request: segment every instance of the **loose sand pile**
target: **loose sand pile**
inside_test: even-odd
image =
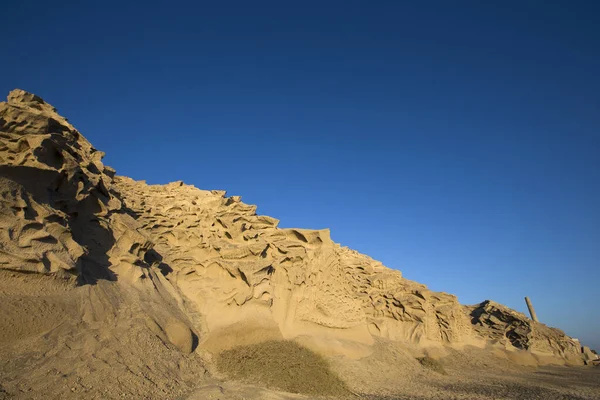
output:
[[[233,379],[293,393],[330,396],[348,395],[349,393],[343,382],[331,371],[329,366],[323,357],[293,342],[285,341],[269,341],[261,343],[237,347],[220,353],[217,360],[218,370]]]

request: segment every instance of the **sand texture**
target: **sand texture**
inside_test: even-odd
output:
[[[256,214],[256,207],[218,190],[207,191],[179,182],[153,186],[121,176],[101,162],[104,154],[93,147],[57,110],[36,95],[14,89],[0,108],[0,398],[70,399],[83,398],[298,399],[319,397],[385,399],[410,398],[552,398],[579,399],[600,397],[599,368],[594,368],[595,355],[558,329],[548,327],[490,300],[474,306],[462,306],[452,294],[432,291],[367,256],[333,242],[328,230],[279,229],[277,219]]]

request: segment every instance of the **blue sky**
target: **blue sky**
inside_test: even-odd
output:
[[[0,64],[0,92],[18,87],[36,93],[58,108],[97,148],[108,153],[104,161],[122,174],[157,184],[181,179],[202,189],[224,189],[259,207],[259,212],[279,218],[283,227],[330,228],[334,240],[365,253],[436,290],[455,293],[465,305],[492,299],[526,312],[523,296],[530,296],[541,320],[600,348],[600,31],[600,3],[593,1],[456,1],[332,1],[147,2],[142,6],[105,2],[13,2],[3,6],[3,60]]]

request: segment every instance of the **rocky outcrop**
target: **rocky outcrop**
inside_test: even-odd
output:
[[[177,293],[160,272],[145,260],[152,259],[152,243],[142,232],[134,214],[125,207],[113,185],[114,171],[101,163],[103,154],[97,150],[51,106],[38,97],[21,90],[14,90],[0,106],[0,278],[0,379],[4,388],[14,393],[25,390],[44,392],[51,381],[54,392],[45,395],[52,398],[78,397],[81,390],[91,398],[116,397],[114,393],[126,393],[136,398],[153,393],[152,397],[164,397],[161,393],[175,394],[190,386],[189,373],[175,370],[173,366],[183,362],[195,367],[196,371],[203,371],[202,362],[198,356],[187,359],[185,355],[194,349],[194,334],[187,317],[179,310]],[[181,386],[177,389],[170,389],[174,382]]]
[[[588,346],[584,346],[580,348],[583,355],[583,359],[586,364],[593,365],[598,365],[598,363],[600,359],[597,354],[595,354]]]
[[[581,347],[579,342],[569,337],[561,330],[549,327],[539,322],[535,322],[524,315],[495,302],[489,300],[470,308],[470,313],[475,332],[487,340],[501,345],[510,350],[512,349],[527,350],[537,355],[544,356],[559,357],[566,360],[570,363],[581,364]]]
[[[223,191],[206,191],[178,182],[165,185],[150,185],[123,177],[115,177],[115,187],[121,194],[125,206],[138,216],[142,231],[153,241],[155,250],[161,255],[156,264],[203,319],[204,332],[208,334],[236,324],[252,325],[257,316],[271,320],[284,338],[307,337],[308,341],[333,340],[354,345],[371,345],[374,336],[416,343],[458,343],[471,336],[471,324],[455,296],[430,291],[423,285],[404,279],[398,271],[391,270],[369,257],[334,243],[327,230],[279,229],[277,219],[256,214],[256,207],[242,203],[239,196],[227,197]]]
[[[104,154],[96,149],[51,106],[38,97],[21,90],[14,90],[8,97],[8,102],[0,104],[0,175],[2,179],[2,223],[4,224],[0,263],[5,268],[33,272],[70,272],[78,276],[80,283],[92,283],[98,279],[114,280],[118,268],[135,268],[141,277],[148,266],[142,259],[152,244],[137,231],[137,223],[122,205],[119,195],[112,188],[114,170],[104,166],[101,161]]]

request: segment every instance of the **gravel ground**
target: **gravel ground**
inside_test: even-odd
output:
[[[359,398],[371,400],[392,400],[457,399],[529,399],[552,400],[583,400],[600,399],[600,367],[541,367],[535,370],[497,373],[489,371],[482,372],[478,374],[473,371],[465,371],[465,375],[450,377],[444,381],[428,382],[423,382],[422,395],[417,394],[401,395],[360,395]]]

